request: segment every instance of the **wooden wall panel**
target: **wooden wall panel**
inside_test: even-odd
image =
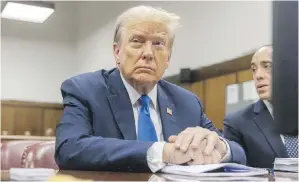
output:
[[[57,123],[60,119],[63,112],[63,106],[60,104],[47,103],[29,102],[10,100],[2,100],[1,103],[1,132],[3,136],[4,131],[8,131],[8,135],[25,135],[25,131],[29,131],[31,136],[43,136],[50,133],[46,130],[50,128],[52,129],[49,136],[55,136],[55,132]]]
[[[26,131],[30,131],[30,135],[39,136],[43,133],[41,133],[42,117],[43,111],[41,108],[32,108],[20,107],[15,109],[15,135],[24,135]]]
[[[250,69],[246,70],[237,72],[237,82],[239,83],[248,81],[253,79],[252,73]]]
[[[196,94],[199,98],[202,104],[204,105],[205,100],[204,99],[204,82],[202,81],[198,82],[196,82],[191,85],[191,91]]]
[[[45,112],[44,113],[43,118],[44,124],[42,134],[44,135],[48,135],[53,136],[55,133],[56,129],[56,125],[58,124],[63,113],[63,111],[62,110],[54,109],[47,109],[43,111]],[[53,131],[53,135],[47,134],[49,131],[49,129]]]
[[[213,78],[206,80],[204,84],[205,102],[205,113],[206,113],[208,117],[218,129],[222,129],[223,127],[223,120],[225,116],[225,111],[226,91],[226,87],[227,85],[236,83],[236,73]]]
[[[4,135],[10,135],[14,133],[14,108],[9,106],[2,106],[1,111],[1,134]]]

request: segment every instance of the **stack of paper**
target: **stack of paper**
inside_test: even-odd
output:
[[[54,169],[38,168],[11,168],[10,171],[10,177],[11,181],[45,181],[49,179],[49,177],[56,175],[56,173]]]
[[[182,175],[166,174],[165,173],[160,175],[161,177],[167,181],[178,181],[182,182],[187,181],[224,181],[256,181],[260,182],[263,181],[268,182],[269,180],[267,176],[243,176],[245,177],[239,176],[225,176],[227,177],[215,176],[204,177],[196,176],[186,176]],[[162,181],[161,179],[160,181]]]
[[[276,158],[274,162],[274,170],[283,171],[293,172],[297,172],[298,174],[298,158]]]
[[[163,168],[162,171],[164,173],[182,175],[188,176],[207,177],[212,177],[210,176],[217,177],[241,177],[256,176],[260,176],[267,175],[268,171],[264,169],[256,168],[254,168],[242,165],[233,163],[223,163],[219,164],[197,165],[183,166],[185,165],[169,165]]]

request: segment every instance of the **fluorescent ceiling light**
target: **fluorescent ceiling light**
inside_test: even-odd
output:
[[[43,23],[54,11],[54,4],[52,4],[40,1],[31,1],[23,2],[25,1],[20,1],[18,2],[6,2],[2,11],[1,16],[3,18],[25,21],[37,23]]]

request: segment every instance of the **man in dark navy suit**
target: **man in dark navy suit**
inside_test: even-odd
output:
[[[115,171],[154,172],[158,171],[168,163],[177,164],[205,164],[227,162],[246,163],[245,151],[236,143],[225,140],[202,111],[202,106],[195,94],[161,79],[169,63],[174,36],[174,31],[178,24],[179,17],[163,10],[145,6],[139,6],[129,9],[118,17],[114,39],[114,55],[117,67],[108,71],[104,70],[79,75],[64,81],[61,87],[64,107],[64,113],[56,131],[56,145],[55,158],[60,169],[79,170],[102,170]]]
[[[227,116],[224,121],[224,129],[223,133],[226,138],[230,140],[235,141],[243,147],[246,153],[247,159],[247,165],[255,167],[268,168],[272,168],[275,158],[298,157],[298,136],[280,135],[274,127],[273,112],[271,101],[271,97],[272,61],[272,46],[263,46],[253,56],[251,64],[251,69],[253,74],[253,78],[257,92],[260,98],[256,103],[252,104],[247,107]]]

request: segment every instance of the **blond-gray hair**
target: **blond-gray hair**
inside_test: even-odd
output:
[[[129,9],[121,14],[117,19],[116,23],[116,27],[114,35],[114,43],[118,44],[120,42],[122,30],[124,26],[131,22],[136,22],[149,21],[160,22],[166,25],[170,34],[171,38],[170,46],[171,45],[172,46],[173,41],[176,28],[179,26],[179,21],[180,17],[177,15],[168,12],[163,9],[159,8],[155,8],[150,6],[138,6]]]

